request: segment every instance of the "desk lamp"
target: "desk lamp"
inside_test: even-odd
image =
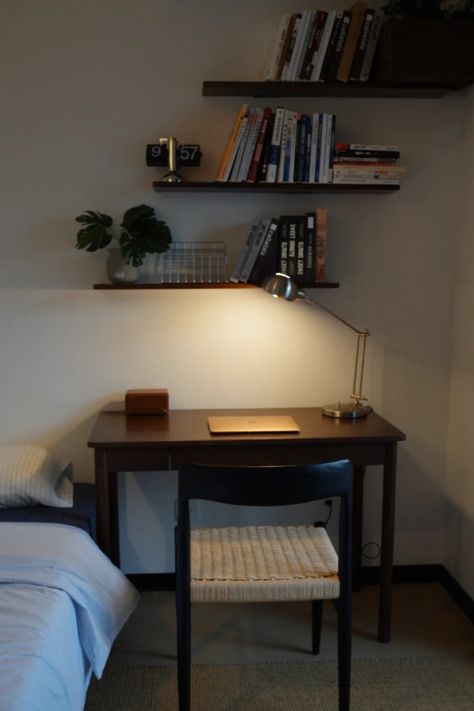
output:
[[[330,417],[355,419],[367,416],[372,410],[371,406],[362,403],[368,401],[362,394],[362,388],[365,360],[365,354],[367,337],[370,335],[368,330],[361,331],[333,312],[313,299],[306,291],[300,288],[285,274],[277,273],[266,278],[262,285],[264,290],[276,298],[282,298],[288,301],[301,300],[315,308],[323,310],[354,331],[357,335],[357,341],[353,385],[353,391],[350,396],[351,402],[338,402],[323,407],[323,414]]]

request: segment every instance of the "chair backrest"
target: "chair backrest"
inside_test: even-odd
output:
[[[337,497],[341,500],[339,524],[339,564],[345,566],[350,565],[351,546],[352,486],[352,464],[347,460],[318,464],[271,466],[229,466],[183,463],[179,470],[177,544],[187,568],[190,530],[189,500],[198,499],[245,506],[277,506],[297,504],[328,498]]]

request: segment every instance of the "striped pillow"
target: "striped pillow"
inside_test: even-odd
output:
[[[0,508],[5,508],[38,504],[57,507],[71,507],[73,503],[73,490],[71,465],[59,459],[49,452],[39,447],[29,446],[6,445],[0,447]]]

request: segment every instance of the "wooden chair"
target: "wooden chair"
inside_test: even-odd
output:
[[[351,555],[352,467],[348,460],[337,462],[296,466],[239,467],[183,464],[179,471],[178,516],[176,531],[176,583],[179,710],[189,711],[191,700],[191,602],[234,602],[312,600],[312,645],[314,654],[319,653],[323,599],[337,599],[338,631],[338,677],[339,711],[350,711],[351,639]],[[327,498],[340,497],[338,557],[323,526],[273,526],[190,529],[189,501],[196,499],[246,506],[280,506],[309,502]]]

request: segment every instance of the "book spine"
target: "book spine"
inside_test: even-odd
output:
[[[373,20],[375,14],[375,10],[368,8],[365,13],[364,21],[361,32],[358,44],[351,67],[349,78],[350,81],[360,81],[360,76],[368,41],[370,34]]]
[[[297,35],[302,21],[302,13],[296,13],[289,44],[287,52],[281,74],[281,81],[289,81],[289,70],[291,61],[295,47]]]
[[[280,81],[282,78],[282,74],[285,61],[289,51],[291,41],[293,34],[293,30],[296,19],[296,14],[292,14],[290,17],[286,33],[282,50],[279,58],[277,71],[275,79],[276,81]]]
[[[326,208],[317,208],[316,211],[316,282],[322,282],[326,281],[326,262],[327,240],[327,233],[328,217]]]
[[[279,221],[273,217],[266,235],[264,239],[257,258],[248,280],[248,282],[260,286],[266,277],[276,272],[278,268],[277,266],[278,250],[278,234],[277,232]]]
[[[248,251],[256,235],[260,222],[260,221],[252,224],[251,228],[247,236],[247,239],[238,256],[237,261],[231,274],[229,280],[234,283],[238,283],[243,266],[247,256]]]
[[[263,110],[259,108],[255,109],[251,124],[249,128],[248,138],[243,156],[237,179],[237,181],[245,181],[248,175],[252,158],[256,145],[263,118]]]
[[[360,75],[360,81],[368,81],[377,44],[384,15],[381,10],[375,12],[365,54],[363,60]]]
[[[288,176],[285,182],[294,183],[295,181],[296,146],[297,140],[297,127],[299,115],[295,112],[290,112],[289,131],[288,137],[289,139],[288,151],[289,161]]]
[[[251,124],[253,120],[255,109],[250,108],[248,115],[245,119],[244,117],[245,126],[239,144],[233,167],[232,168],[229,179],[232,182],[237,180],[239,173],[248,138]]]
[[[276,182],[280,183],[285,182],[285,172],[288,168],[287,150],[289,130],[290,130],[290,110],[285,110],[282,123],[280,146],[280,152],[277,177],[276,178]]]
[[[356,2],[351,6],[352,18],[349,27],[345,44],[336,76],[336,81],[348,82],[350,71],[364,20],[367,2]]]
[[[295,178],[297,182],[304,182],[305,168],[306,146],[309,122],[309,116],[306,114],[302,114],[299,121],[299,132],[297,144],[297,152],[296,171]]]
[[[328,116],[327,112],[320,115],[321,117],[321,129],[320,138],[318,135],[319,153],[319,163],[317,160],[317,182],[322,183],[326,182],[326,164],[327,142]]]
[[[352,13],[349,11],[344,11],[341,24],[337,35],[328,70],[326,79],[329,81],[335,81],[347,37],[348,30],[352,19]]]
[[[240,282],[246,283],[248,280],[257,258],[271,222],[271,218],[265,218],[260,221],[260,224],[254,239],[249,247],[245,261],[240,274],[239,281]]]
[[[285,12],[280,19],[278,27],[276,39],[273,43],[270,49],[262,76],[262,81],[273,81],[277,79],[277,75],[280,57],[283,50],[286,35],[290,20],[291,15]]]
[[[343,11],[337,11],[324,59],[319,76],[319,81],[327,81],[329,70],[335,50],[340,29],[342,24],[343,16]]]
[[[331,183],[332,179],[334,156],[335,133],[336,121],[336,114],[328,114],[328,125],[326,139],[326,182]]]
[[[288,268],[287,275],[295,281],[296,275],[296,241],[297,221],[297,217],[291,216],[287,217],[288,223]]]
[[[266,182],[272,183],[276,182],[280,155],[280,147],[282,135],[283,121],[285,109],[278,107],[275,112],[275,116],[272,134],[271,144],[269,150],[269,155],[266,173]]]
[[[279,247],[278,264],[278,272],[288,275],[288,222],[286,217],[281,216],[279,221],[278,234]]]
[[[259,182],[266,182],[266,177],[268,164],[270,152],[271,143],[273,132],[273,128],[275,116],[275,112],[272,110],[268,123],[262,152],[262,156],[258,170],[256,181]]]
[[[319,48],[315,59],[311,76],[311,81],[319,81],[320,79],[321,70],[325,57],[332,31],[336,17],[336,11],[328,11],[326,20],[323,31]]]
[[[248,174],[247,179],[250,182],[255,182],[257,179],[259,168],[262,160],[265,141],[266,136],[269,125],[272,109],[267,106],[264,110],[257,141]]]
[[[296,254],[295,258],[296,262],[295,273],[295,283],[301,286],[304,284],[305,268],[305,233],[306,217],[303,215],[297,217],[296,224]]]
[[[243,104],[240,109],[236,119],[226,148],[224,154],[218,175],[217,180],[222,181],[227,181],[233,164],[238,147],[239,137],[241,135],[243,119],[247,116],[249,105]]]
[[[300,79],[305,80],[311,80],[314,67],[318,54],[324,29],[328,13],[325,11],[317,11],[313,30],[300,75]]]
[[[303,278],[305,284],[313,284],[315,277],[315,256],[316,252],[315,235],[315,213],[307,213],[305,217],[304,251],[304,273]]]
[[[345,150],[338,149],[336,143],[335,152],[335,156],[339,158],[371,158],[397,160],[400,158],[400,151],[368,150],[349,149]]]
[[[312,135],[312,117],[307,114],[307,130],[305,146],[304,168],[303,181],[306,182],[310,182],[310,169],[311,157]]]
[[[302,18],[295,44],[295,49],[290,64],[288,76],[290,81],[294,81],[298,79],[301,66],[304,56],[304,52],[308,39],[308,34],[314,13],[313,11],[302,11]]]
[[[336,145],[337,150],[354,150],[367,151],[365,150],[374,151],[399,151],[399,147],[394,145],[376,144],[347,143],[339,142]]]

